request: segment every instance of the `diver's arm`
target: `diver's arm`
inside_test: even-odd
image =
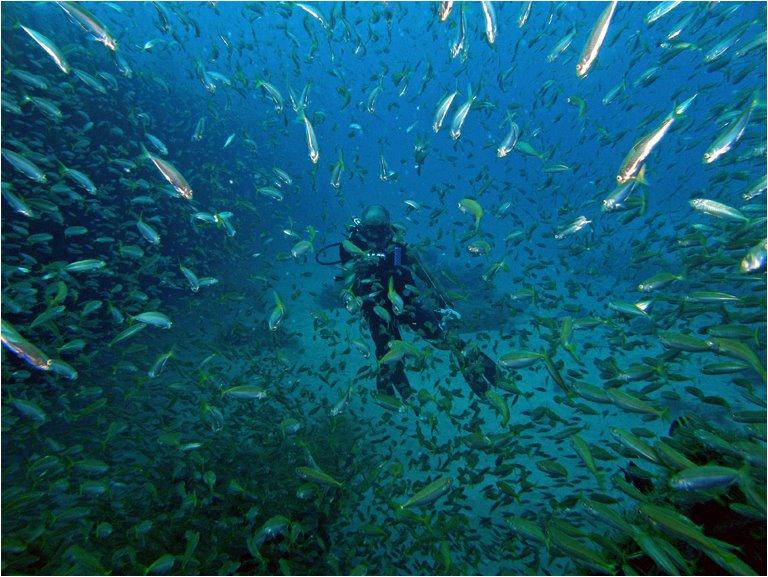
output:
[[[339,257],[340,263],[343,267],[348,261],[352,259],[352,255],[348,252],[342,243],[338,244],[339,253]]]

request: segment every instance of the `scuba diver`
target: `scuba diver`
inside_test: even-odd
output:
[[[468,384],[475,393],[482,397],[499,377],[499,370],[495,362],[473,345],[468,344],[458,337],[456,330],[448,328],[449,320],[461,318],[444,294],[440,291],[421,262],[415,250],[403,242],[404,228],[391,223],[388,210],[380,205],[371,205],[365,209],[360,219],[354,219],[346,240],[339,244],[339,260],[329,264],[341,263],[344,270],[345,298],[349,312],[361,309],[375,344],[376,360],[380,361],[388,353],[390,341],[402,341],[400,326],[407,325],[438,348],[451,352]],[[379,393],[394,395],[395,388],[405,401],[413,392],[405,373],[403,359],[390,363],[378,362],[377,387]],[[441,307],[437,309],[424,305],[421,290],[415,286],[414,276],[427,284],[427,294],[431,293]]]

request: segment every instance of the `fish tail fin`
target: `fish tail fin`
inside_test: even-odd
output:
[[[639,197],[640,203],[638,207],[638,216],[644,216],[646,212],[647,208],[647,199],[646,192],[642,191]]]
[[[601,491],[603,491],[605,486],[605,474],[595,470],[593,474],[594,477]]]
[[[746,460],[743,465],[738,469],[739,476],[739,480],[746,479],[747,481],[749,480],[749,476],[750,468],[749,464]]]
[[[765,492],[761,492],[758,485],[756,485],[749,475],[749,466],[746,462],[739,470],[739,487],[745,495],[748,504],[760,510],[765,514],[766,510],[766,499]]]
[[[576,352],[576,348],[574,344],[570,343],[569,345],[565,346],[564,347],[566,351],[570,354],[577,363],[581,363],[581,361]]]
[[[667,369],[665,364],[663,360],[659,360],[657,364],[653,365],[649,365],[656,374],[663,378],[667,376]],[[668,413],[668,407],[667,410]]]
[[[484,80],[484,79],[482,76],[478,81],[477,87],[474,93],[475,93],[475,95],[479,94],[483,86]]]
[[[645,299],[647,300],[638,301],[635,305],[636,307],[648,315],[647,310],[651,307],[649,306],[653,303],[653,299]]]
[[[636,176],[634,176],[632,180],[636,183],[648,187],[649,183],[645,176],[646,172],[646,164],[643,164],[638,172]]]
[[[668,423],[672,421],[670,414],[670,410],[669,407],[664,407],[666,408],[662,409],[659,415],[663,422]]]

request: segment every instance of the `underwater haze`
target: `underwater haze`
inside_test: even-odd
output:
[[[766,574],[766,4],[762,2],[61,2],[2,2],[2,572],[6,574]],[[406,329],[379,360],[347,267],[337,264],[340,243],[359,260],[372,255],[349,240],[353,221],[371,203],[386,206],[409,248],[417,250],[433,281],[406,289],[427,306],[440,294],[442,323],[499,365],[489,391],[477,393],[465,381],[463,360]],[[377,372],[392,360],[404,364],[414,394],[402,398],[377,391]],[[403,300],[391,284],[375,293],[393,305]]]

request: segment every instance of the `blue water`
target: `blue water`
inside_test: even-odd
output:
[[[690,564],[671,563],[682,573],[765,571],[765,478],[766,218],[765,9],[765,3],[683,3],[649,25],[644,21],[655,4],[619,2],[596,60],[582,79],[575,67],[606,3],[535,3],[520,27],[526,3],[493,3],[498,37],[488,43],[481,2],[456,3],[444,23],[434,3],[239,3],[115,3],[83,3],[118,43],[114,53],[55,3],[3,3],[2,148],[22,155],[47,175],[37,183],[3,154],[2,316],[27,342],[67,367],[40,367],[3,348],[2,567],[7,573],[334,574],[476,574],[669,573],[636,541],[639,533],[675,548]],[[374,347],[362,318],[345,310],[339,267],[317,264],[315,254],[332,261],[348,224],[370,204],[385,205],[461,316],[453,329],[498,362],[512,350],[541,354],[529,367],[502,370],[505,384],[488,400],[472,394],[451,355],[407,330],[402,335],[422,352],[405,361],[414,396],[397,413],[377,403]],[[676,467],[624,445],[617,431],[632,432],[650,446],[668,442],[698,465],[719,465],[742,474],[709,490],[674,489]],[[675,123],[651,151],[623,211],[603,211],[623,162],[640,139],[655,132],[672,115]],[[648,518],[645,502],[688,516],[707,536],[741,547],[730,563]],[[581,383],[630,394],[652,407],[640,412],[585,397]],[[192,200],[180,198],[143,149],[176,167],[193,190]],[[743,132],[717,161],[704,163],[704,153],[751,108]],[[630,461],[646,470],[654,489],[639,496],[621,484]],[[116,338],[146,311],[159,311],[173,321],[170,330],[148,325],[132,336]],[[421,506],[400,507],[429,482],[448,477],[450,488]],[[66,74],[19,24],[45,35],[64,55],[72,70]],[[697,337],[703,344],[698,352],[665,344],[665,331]],[[588,510],[596,500],[636,527],[633,533]],[[723,216],[692,208],[695,197],[716,201],[739,212]],[[476,96],[456,140],[450,134],[456,112],[471,94]],[[679,277],[646,293],[637,285],[663,270]],[[502,158],[496,154],[513,121],[519,129],[518,145]],[[432,129],[438,103],[458,91],[439,132]],[[587,443],[599,469],[596,478],[579,455],[574,439]],[[762,242],[762,266],[745,273],[740,262]],[[101,268],[78,273],[65,265],[85,259],[103,260]],[[319,160],[311,161],[303,113],[314,129]],[[339,482],[302,479],[300,466],[320,470]],[[458,204],[469,197],[483,206],[479,223]],[[97,189],[88,194],[64,167],[85,173]],[[544,541],[520,529],[515,520],[528,519],[546,535]],[[141,219],[161,236],[152,245],[136,226]],[[283,100],[280,111],[259,81],[271,83]],[[464,49],[451,58],[464,12]],[[341,153],[344,165],[338,190],[330,182]],[[48,83],[44,89],[12,71],[31,72]],[[744,365],[716,375],[712,365],[726,361]],[[313,244],[305,257],[290,254],[302,239]],[[580,217],[590,222],[571,234],[562,232]],[[489,244],[479,257],[469,249],[481,239]],[[197,290],[180,266],[204,280]],[[671,433],[670,424],[683,415],[690,421]],[[728,337],[711,333],[719,325],[731,326]],[[244,398],[241,385],[264,389]],[[168,147],[162,155],[146,134]],[[632,315],[614,310],[639,303]],[[694,97],[682,115],[672,110]],[[204,118],[202,138],[192,138]]]

